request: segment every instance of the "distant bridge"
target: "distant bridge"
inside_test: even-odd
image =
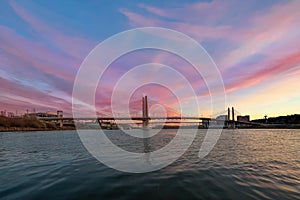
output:
[[[155,117],[156,116],[151,117],[149,116],[148,107],[148,100],[147,96],[142,98],[142,117],[79,117],[75,118],[71,117],[38,117],[38,119],[45,121],[54,121],[59,122],[60,126],[63,126],[64,121],[98,121],[100,126],[102,123],[114,121],[118,120],[121,121],[137,121],[141,123],[143,127],[147,127],[150,121],[161,120],[166,120],[164,123],[199,123],[199,126],[202,122],[202,126],[205,128],[211,127],[213,122],[218,125],[223,127],[224,125],[228,128],[234,128],[238,125],[244,124],[250,126],[268,126],[265,124],[256,123],[248,121],[240,121],[234,120],[234,108],[232,108],[232,115],[230,111],[229,107],[227,117],[222,119],[218,119],[210,117],[204,117],[182,116],[177,116]],[[233,118],[230,120],[230,113]],[[182,122],[186,120],[188,122]],[[190,120],[194,120],[193,122]]]

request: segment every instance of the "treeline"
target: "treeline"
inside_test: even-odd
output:
[[[271,117],[266,119],[262,119],[252,120],[252,122],[262,123],[273,124],[300,124],[300,116],[299,114],[295,114],[293,115],[281,116],[275,117]]]
[[[48,123],[41,121],[34,117],[15,117],[9,118],[11,117],[0,116],[0,128],[27,128],[46,129],[55,129],[56,127],[57,126],[53,123]]]

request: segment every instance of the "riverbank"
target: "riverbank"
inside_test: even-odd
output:
[[[2,116],[0,118],[0,132],[9,132],[28,131],[47,131],[66,130],[74,130],[76,126],[65,126],[61,127],[57,124],[53,122],[47,122],[41,121],[34,117],[15,117],[11,118]]]
[[[24,127],[0,127],[0,132],[20,132],[39,131],[54,131],[73,130],[80,129],[84,130],[88,130],[90,129],[95,130],[95,128],[91,128],[87,127],[83,128],[77,128],[73,126],[63,126],[65,127],[47,128],[42,128]],[[236,130],[241,129],[283,129],[300,129],[300,126],[286,127],[288,126],[284,126],[280,127],[241,127],[235,128]],[[165,127],[161,128],[155,127],[150,129],[174,129],[176,130],[180,128],[178,127]],[[196,128],[186,127],[179,127],[182,129],[194,129]],[[101,129],[104,130],[121,130],[119,129]],[[208,128],[206,128],[197,128],[200,130],[204,130]],[[229,128],[224,128],[224,130],[228,129]],[[230,129],[233,130],[235,129]]]
[[[36,131],[53,131],[66,130],[85,129],[96,129],[100,128],[99,124],[79,124],[75,128],[75,124],[69,123],[71,124],[64,124],[62,128],[58,122],[47,122],[38,119],[34,117],[16,117],[12,118],[0,116],[0,132],[13,132]],[[259,126],[236,126],[237,129],[300,129],[300,124],[263,124]],[[153,129],[206,129],[208,128],[196,125],[185,126],[167,125],[160,125],[162,126],[157,126],[150,128]],[[134,129],[137,127],[119,127],[116,125],[111,127],[101,127],[105,130],[110,129]],[[214,128],[220,128],[219,126]],[[215,127],[210,127],[213,128]]]
[[[25,127],[0,127],[0,132],[19,132],[36,131],[51,131],[68,130],[75,130],[75,127],[69,127],[53,128],[41,128]]]

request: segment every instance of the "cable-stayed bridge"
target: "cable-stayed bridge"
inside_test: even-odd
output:
[[[134,100],[129,103],[129,112],[125,117],[123,113],[117,112],[112,113],[108,112],[97,112],[97,117],[80,117],[76,118],[70,117],[42,117],[38,119],[48,121],[54,121],[58,122],[62,127],[65,121],[97,121],[101,127],[106,124],[116,124],[116,121],[121,122],[125,124],[133,123],[137,125],[142,125],[142,127],[148,127],[150,123],[153,124],[159,123],[162,124],[180,124],[178,123],[186,124],[191,123],[200,125],[198,127],[207,128],[211,127],[222,128],[224,127],[229,128],[234,128],[238,125],[259,126],[264,126],[264,124],[255,123],[248,121],[239,121],[235,119],[235,114],[241,114],[236,110],[234,108],[219,112],[213,115],[219,117],[208,117],[192,116],[187,114],[183,114],[179,111],[166,105],[160,103],[152,99],[149,100],[147,96],[143,96],[141,100]],[[149,113],[149,105],[160,105],[164,109],[162,113],[161,112],[155,113]],[[120,105],[114,108],[115,110],[119,108],[125,108]],[[143,108],[139,111],[138,110],[139,108]]]

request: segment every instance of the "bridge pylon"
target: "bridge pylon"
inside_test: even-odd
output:
[[[148,100],[147,96],[143,97],[142,98],[142,109],[143,123],[143,127],[148,127],[149,122],[149,118],[148,105]]]
[[[235,116],[234,107],[232,107],[232,128],[235,129]]]
[[[230,110],[229,106],[227,112],[228,112],[227,117],[227,128],[235,129],[236,128],[235,124],[236,126],[235,122],[236,124],[235,119],[235,113],[234,108],[233,106]],[[230,112],[231,110],[231,114]]]

